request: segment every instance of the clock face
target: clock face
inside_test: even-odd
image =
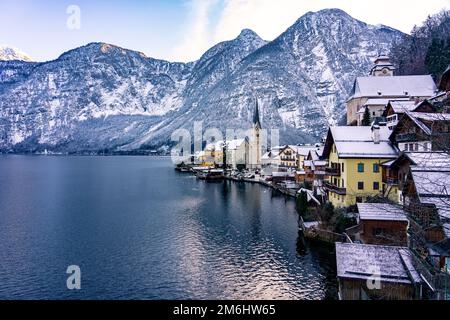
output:
[[[383,74],[387,74],[387,69],[383,69],[382,72]]]

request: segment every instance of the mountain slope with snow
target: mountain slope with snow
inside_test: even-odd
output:
[[[26,54],[20,50],[19,49],[7,46],[0,46],[0,61],[10,61],[14,60],[27,61],[29,62],[32,61],[31,57]]]
[[[328,123],[335,123],[344,113],[344,103],[351,89],[355,77],[367,73],[375,57],[381,52],[387,52],[394,41],[403,34],[399,31],[383,26],[376,27],[357,20],[340,10],[329,9],[305,15],[272,42],[265,41],[252,31],[245,28],[236,39],[220,43],[208,50],[198,61],[191,63],[175,63],[149,58],[141,53],[102,43],[92,43],[65,53],[52,62],[34,63],[20,61],[0,62],[0,150],[10,150],[15,152],[49,150],[68,152],[111,150],[133,150],[170,144],[170,134],[179,128],[193,129],[194,121],[203,121],[203,128],[216,127],[222,130],[229,128],[245,129],[250,127],[255,97],[259,98],[263,127],[280,129],[282,141],[291,143],[312,142],[325,133]]]

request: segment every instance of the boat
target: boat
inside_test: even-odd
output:
[[[225,176],[224,175],[224,170],[222,169],[205,169],[201,170],[197,170],[196,173],[196,177],[202,180],[213,181],[219,180],[223,180]]]
[[[222,169],[210,169],[206,176],[206,180],[223,180],[225,176],[224,175],[224,170]]]

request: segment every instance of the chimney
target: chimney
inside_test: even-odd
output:
[[[373,141],[375,144],[379,144],[380,142],[380,126],[378,124],[374,124],[372,127],[372,135]]]

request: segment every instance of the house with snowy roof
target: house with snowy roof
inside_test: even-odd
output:
[[[390,100],[387,104],[383,113],[382,112],[382,117],[386,119],[387,127],[392,130],[398,123],[403,115],[407,112],[425,112],[432,113],[437,111],[435,106],[430,102],[426,100],[419,102],[411,100]]]
[[[249,140],[247,137],[241,139],[225,140],[227,141],[222,140],[211,143],[205,146],[203,153],[205,159],[204,163],[208,165],[222,165],[224,162],[224,149],[226,153],[225,159],[227,166],[235,170],[237,169],[239,165],[246,166],[249,160]]]
[[[404,300],[421,299],[422,287],[423,281],[415,265],[413,253],[406,247],[374,245],[351,243],[336,243],[336,263],[339,288],[339,298],[342,300]]]
[[[365,244],[391,245],[402,246],[407,246],[408,242],[407,229],[408,231],[409,221],[407,217],[407,213],[401,206],[388,203],[357,203],[357,226],[352,228],[354,238]]]
[[[347,125],[358,125],[358,119],[362,116],[361,109],[363,113],[367,106],[372,117],[380,117],[384,110],[380,105],[389,100],[405,99],[419,101],[435,96],[437,89],[433,79],[430,75],[393,76],[395,69],[386,56],[376,58],[374,66],[367,77],[356,77],[350,97],[347,101]]]
[[[416,237],[411,238],[411,246],[425,255],[432,256],[439,269],[441,269],[450,264],[450,252],[438,252],[433,247],[437,244],[445,242],[449,243],[450,237],[450,155],[444,152],[438,153],[431,152],[429,153],[408,153],[407,155],[411,162],[410,169],[405,181],[402,192],[403,196],[403,204],[407,209],[411,218],[411,229],[413,234],[421,235],[420,239]]]
[[[450,146],[450,114],[446,113],[405,111],[400,122],[393,129],[389,139],[402,151],[413,152],[447,150]]]
[[[329,161],[326,170],[327,179],[324,182],[324,188],[327,192],[329,201],[336,207],[347,207],[358,202],[364,202],[370,197],[381,195],[382,175],[381,164],[397,157],[398,151],[389,139],[390,131],[386,126],[373,125],[372,127],[364,126],[342,126],[330,127],[326,139],[323,152],[323,157]]]

